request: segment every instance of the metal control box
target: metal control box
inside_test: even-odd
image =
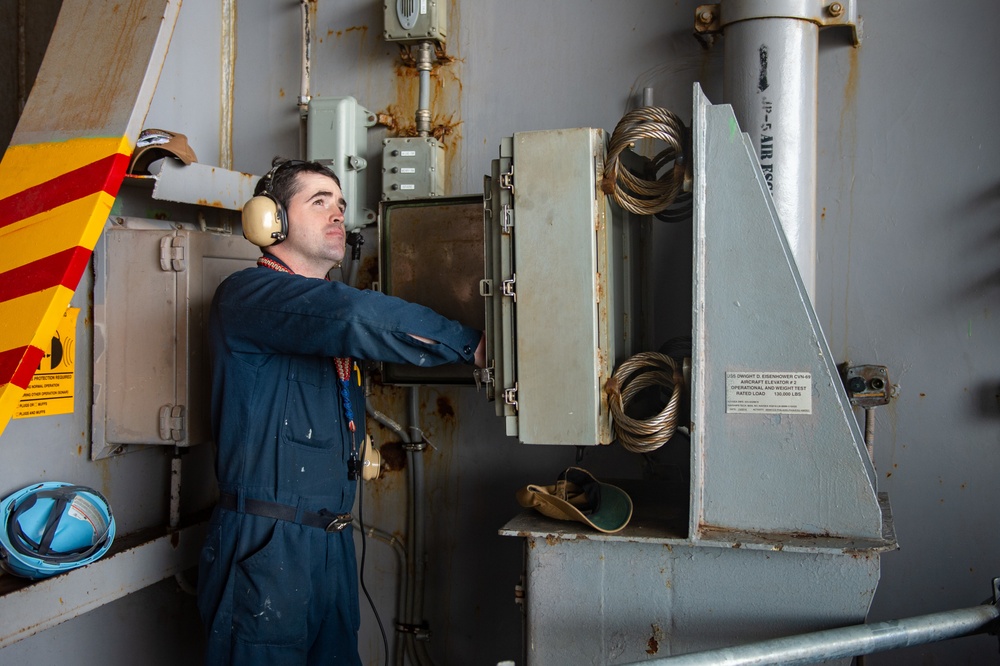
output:
[[[379,290],[386,294],[429,307],[440,314],[481,330],[484,326],[484,316],[479,286],[482,275],[483,239],[483,197],[479,195],[381,202],[379,216]],[[382,382],[393,384],[471,385],[474,380],[472,365],[458,364],[429,367],[384,363],[382,367]]]
[[[431,137],[399,137],[383,139],[383,182],[382,201],[394,201],[443,196],[445,192],[444,182],[445,174],[443,144]]]
[[[209,307],[216,288],[229,274],[254,265],[260,251],[236,233],[222,234],[197,231],[179,223],[133,218],[118,218],[108,225],[94,252],[94,378],[92,459],[98,459],[128,451],[133,445],[161,445],[187,447],[212,441],[209,422],[210,384],[206,339]]]
[[[384,0],[384,31],[383,36],[386,41],[406,42],[410,43],[429,40],[441,43],[445,41],[447,30],[447,16],[446,5],[433,0]]]
[[[366,207],[367,193],[365,173],[368,163],[367,129],[376,123],[376,115],[358,104],[356,99],[349,97],[314,98],[309,102],[306,126],[306,158],[329,165],[339,178],[341,189],[348,206],[345,217],[345,227],[349,232],[375,222],[375,212]]]
[[[630,258],[638,233],[598,187],[604,170],[605,136],[602,129],[583,128],[519,133],[504,139],[485,184],[486,276],[480,289],[486,300],[488,385],[499,415],[505,417],[507,433],[528,444],[598,445],[611,443],[613,435],[605,386],[617,363],[632,353],[638,316],[629,300],[639,301]]]

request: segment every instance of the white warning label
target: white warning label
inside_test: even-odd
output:
[[[811,372],[769,372],[735,371],[726,373],[726,413],[787,414],[812,414],[812,387]]]

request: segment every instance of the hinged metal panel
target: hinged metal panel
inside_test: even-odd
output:
[[[614,281],[624,275],[616,252],[622,241],[614,239],[607,198],[597,187],[604,167],[604,132],[599,129],[573,129],[519,133],[502,143],[499,160],[494,160],[492,179],[487,179],[489,212],[485,215],[490,243],[486,269],[489,277],[501,286],[498,295],[488,297],[487,309],[494,321],[487,327],[497,390],[505,399],[497,402],[497,411],[508,418],[508,434],[516,434],[523,443],[582,445],[609,444],[613,437],[604,389],[616,359],[616,340],[628,339],[620,334],[627,320],[613,302],[623,292]]]
[[[95,390],[95,431],[93,444],[96,458],[108,454],[122,445],[160,442],[158,416],[161,405],[178,403],[176,394],[177,278],[187,274],[162,269],[161,252],[165,240],[168,247],[176,232],[163,229],[132,229],[112,224],[105,232],[95,251]]]
[[[513,271],[513,242],[506,219],[513,219],[511,188],[504,186],[504,175],[511,173],[513,138],[502,139],[499,159],[492,161],[491,175],[484,178],[484,215],[485,273],[490,284],[500,285]],[[518,421],[514,406],[496,397],[516,385],[515,363],[514,310],[513,299],[503,297],[502,289],[492,289],[485,294],[487,366],[492,368],[493,383],[487,384],[487,398],[495,401],[496,414],[505,418],[506,435],[518,436]]]
[[[483,200],[481,196],[469,195],[458,197],[439,197],[380,203],[379,228],[380,288],[387,294],[429,307],[442,315],[478,329],[483,329],[482,291],[492,286],[483,284],[482,264],[483,232],[482,220]],[[430,367],[385,363],[381,365],[383,382],[395,384],[474,384],[473,367],[462,363]]]

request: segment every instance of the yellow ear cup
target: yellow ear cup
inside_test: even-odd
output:
[[[260,247],[267,247],[284,240],[286,232],[277,203],[267,195],[258,195],[249,200],[243,207],[242,216],[244,237],[252,243]]]

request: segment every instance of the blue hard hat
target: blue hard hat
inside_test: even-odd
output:
[[[115,536],[115,521],[106,499],[95,489],[63,482],[42,482],[21,489],[0,502],[0,519],[3,528],[0,532],[0,567],[13,574],[32,579],[46,578],[93,562],[107,552]]]

